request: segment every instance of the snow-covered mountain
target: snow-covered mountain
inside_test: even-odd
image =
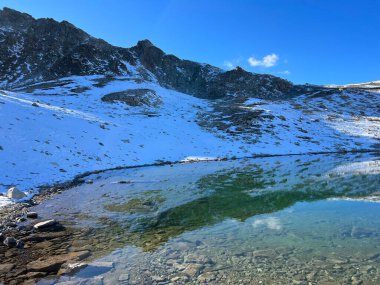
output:
[[[38,186],[66,180],[84,172],[122,166],[131,166],[166,161],[174,161],[195,159],[245,157],[260,154],[291,154],[319,152],[378,150],[380,131],[380,96],[378,92],[378,83],[344,86],[298,86],[280,78],[269,75],[252,74],[239,68],[231,71],[224,71],[210,65],[183,60],[165,53],[146,40],[129,49],[114,47],[103,41],[92,37],[66,22],[59,23],[50,19],[35,19],[28,15],[5,8],[0,13],[0,87],[0,156],[0,193],[14,185],[25,191],[35,192]],[[10,203],[8,199],[0,196],[0,203]]]

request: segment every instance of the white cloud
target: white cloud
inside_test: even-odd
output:
[[[255,67],[259,66],[268,68],[276,65],[279,59],[279,57],[277,54],[273,53],[274,54],[271,54],[264,56],[261,60],[254,57],[252,57],[248,58],[248,62],[251,66]]]
[[[230,61],[224,61],[224,66],[228,68],[229,69],[234,69],[235,67],[235,65]]]
[[[243,57],[239,57],[231,60],[225,60],[223,64],[228,70],[231,70],[235,68],[239,65],[239,63],[243,61],[244,59]]]

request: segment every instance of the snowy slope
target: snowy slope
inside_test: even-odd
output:
[[[358,94],[342,93],[324,97],[305,95],[286,101],[268,101],[251,99],[237,106],[246,113],[261,111],[256,122],[251,123],[260,129],[259,133],[249,129],[237,132],[238,124],[224,117],[216,108],[220,101],[209,101],[166,89],[153,82],[145,82],[123,77],[106,80],[101,84],[102,76],[69,77],[57,81],[31,87],[18,92],[0,91],[0,170],[0,192],[5,192],[8,187],[14,185],[25,191],[35,192],[37,186],[70,179],[77,174],[88,171],[158,162],[183,160],[189,157],[242,157],[257,154],[280,154],[363,149],[375,149],[379,139],[380,130],[379,105],[379,94],[365,92]],[[152,107],[146,106],[130,106],[123,103],[108,103],[101,100],[103,96],[114,92],[144,88],[154,90],[162,103]],[[212,127],[214,122],[222,118],[227,128]],[[0,204],[10,202],[5,198],[0,196]],[[206,126],[199,123],[206,118],[210,123]]]
[[[356,88],[356,89],[374,92],[380,93],[380,81],[370,81],[372,82],[359,83],[355,84],[337,85],[330,85],[326,87],[332,87],[344,89]]]

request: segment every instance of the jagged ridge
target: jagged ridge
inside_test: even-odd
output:
[[[113,76],[127,76],[138,77],[147,81],[153,81],[157,80],[160,85],[201,98],[216,99],[227,95],[273,99],[282,98],[288,95],[293,88],[292,84],[288,81],[271,75],[250,73],[240,68],[229,71],[224,71],[216,67],[187,60],[182,60],[175,56],[166,54],[147,40],[141,41],[135,46],[131,48],[124,48],[112,46],[103,40],[94,38],[82,30],[65,21],[59,22],[52,19],[35,19],[31,16],[5,7],[0,13],[0,88],[10,89],[33,83],[75,75],[92,75],[99,74]]]

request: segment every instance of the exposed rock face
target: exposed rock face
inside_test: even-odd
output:
[[[102,40],[94,38],[66,21],[57,22],[52,19],[35,19],[28,15],[4,7],[0,12],[0,80],[4,86],[15,86],[24,84],[28,82],[35,82],[73,75],[104,74],[128,74],[128,69],[122,62],[126,60],[133,62],[132,55],[128,50],[114,47]]]
[[[162,102],[161,100],[154,90],[148,89],[131,89],[123,91],[111,93],[106,95],[102,97],[102,101],[111,103],[120,102],[124,103],[131,106],[147,106],[152,107],[160,105]]]
[[[237,96],[243,94],[246,98],[250,97],[267,98],[281,98],[294,87],[290,82],[271,75],[259,74],[255,74],[245,71],[239,67],[230,71],[225,71],[207,64],[202,64],[186,60],[182,60],[172,55],[167,55],[162,51],[147,40],[138,42],[136,47],[130,48],[139,58],[144,67],[154,74],[160,83],[166,87],[173,88],[181,92],[193,95],[197,97],[209,99],[215,99],[230,95]]]
[[[293,87],[292,83],[274,76],[254,74],[243,70],[239,68],[226,72],[214,66],[180,59],[173,55],[168,55],[147,40],[141,41],[134,47],[128,49],[113,46],[102,40],[94,38],[66,21],[58,22],[51,19],[35,19],[31,16],[5,7],[0,13],[0,87],[9,89],[32,83],[56,79],[73,75],[96,75],[126,76],[146,81],[157,81],[163,86],[202,98],[213,99],[228,96],[244,94],[245,97],[254,97],[275,99],[284,97]]]

